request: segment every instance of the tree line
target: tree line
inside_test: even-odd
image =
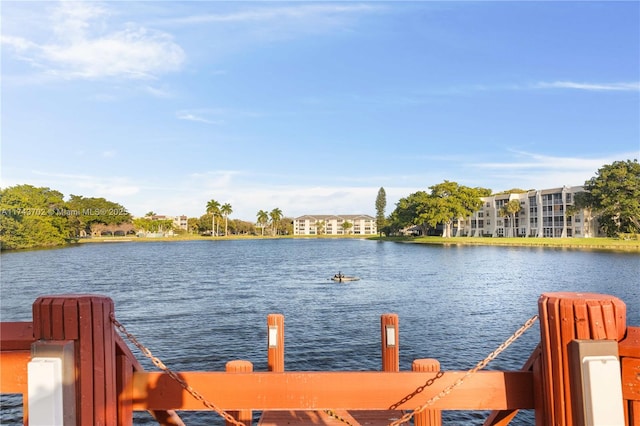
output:
[[[442,226],[442,237],[450,237],[454,220],[464,220],[482,207],[481,197],[493,195],[490,189],[478,187],[472,188],[446,181],[429,187],[429,191],[418,191],[400,199],[392,213],[385,218],[386,195],[384,188],[380,188],[376,201],[376,218],[379,232],[388,235],[395,235],[401,230],[411,226],[417,226],[423,235],[427,235],[438,226]],[[573,207],[566,214],[574,214],[580,210],[585,210],[589,216],[597,217],[601,232],[610,237],[623,237],[640,234],[640,163],[635,159],[614,162],[598,169],[595,176],[587,180],[583,185],[584,191],[576,194]],[[500,209],[499,215],[509,219],[511,235],[515,235],[513,228],[516,214],[520,211],[520,202],[512,199]],[[528,192],[520,189],[511,189],[506,193]]]
[[[228,203],[221,204],[214,200],[209,201],[206,206],[206,213],[200,217],[187,219],[187,230],[177,228],[171,218],[159,218],[151,211],[143,217],[134,219],[124,206],[102,198],[86,197],[72,194],[66,202],[61,192],[45,187],[37,187],[26,184],[0,189],[0,249],[24,249],[40,247],[52,247],[64,245],[86,236],[117,235],[134,234],[141,231],[148,233],[181,233],[206,234],[215,236],[226,235],[264,235],[266,229],[272,235],[292,234],[292,219],[286,218],[278,207],[268,212],[259,210],[256,223],[229,218],[233,211],[232,206]]]
[[[72,194],[66,202],[61,192],[48,188],[29,185],[18,185],[0,190],[0,250],[59,246],[85,235],[100,235],[104,233],[132,233],[138,230],[153,232],[169,230],[216,236],[225,235],[285,235],[293,233],[292,225],[293,219],[285,217],[279,208],[257,211],[255,223],[229,218],[233,211],[229,203],[220,203],[212,199],[205,206],[205,214],[198,218],[188,218],[188,231],[175,230],[171,219],[157,220],[149,217],[133,219],[131,214],[120,204],[102,198],[86,197]],[[418,226],[425,236],[440,225],[444,237],[451,236],[453,221],[467,217],[481,208],[481,197],[492,195],[491,189],[477,187],[473,188],[446,181],[429,187],[429,191],[418,191],[400,199],[392,213],[385,218],[386,192],[380,187],[376,201],[376,220],[379,232],[392,236],[408,226]],[[637,159],[613,162],[600,168],[595,176],[584,182],[584,191],[575,195],[574,204],[568,214],[583,209],[598,220],[601,231],[611,237],[640,234],[640,165]],[[499,213],[513,224],[520,207],[514,202],[508,202]],[[513,189],[506,192],[524,192],[524,190]]]
[[[263,210],[259,210],[256,215],[256,224],[240,221],[232,221],[230,230],[228,217],[233,211],[231,204],[227,203],[222,204],[214,199],[212,199],[206,203],[206,214],[196,221],[194,220],[192,230],[201,233],[207,232],[214,236],[234,234],[243,234],[254,233],[256,228],[260,228],[261,235],[263,236],[267,228],[272,236],[281,235],[292,234],[292,223],[293,219],[284,217],[281,209],[276,207],[269,212]],[[220,227],[220,221],[224,218],[224,234],[221,234]],[[210,227],[206,226],[207,222],[211,223]],[[249,226],[242,226],[243,223]]]
[[[107,200],[103,198],[88,198],[72,194],[67,202],[61,192],[47,188],[28,185],[19,185],[0,190],[0,249],[14,249],[40,247],[51,247],[66,244],[74,238],[84,232],[91,232],[92,227],[100,226],[111,229],[131,222],[132,217],[122,205]]]

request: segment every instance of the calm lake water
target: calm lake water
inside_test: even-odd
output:
[[[640,258],[637,254],[541,248],[438,246],[377,242],[365,240],[287,239],[261,240],[86,244],[64,249],[5,253],[1,255],[0,317],[2,321],[31,321],[31,305],[39,295],[79,293],[105,294],[114,300],[117,318],[173,370],[224,370],[226,361],[245,358],[253,362],[255,371],[266,371],[266,318],[269,313],[285,314],[285,369],[290,370],[380,370],[380,314],[397,312],[400,322],[400,369],[410,370],[413,358],[438,358],[444,370],[465,370],[474,366],[537,312],[537,299],[543,292],[568,291],[592,292],[614,295],[627,302],[629,325],[640,325]],[[519,369],[540,339],[537,324],[488,367],[492,369]],[[19,411],[15,397],[1,397],[0,424],[20,424]],[[481,424],[486,413],[450,412],[444,413],[445,424]],[[214,413],[180,413],[187,425],[223,424]],[[336,272],[362,277],[360,281],[340,284],[328,280]],[[512,424],[532,424],[533,415],[524,411]],[[136,413],[136,424],[152,424],[147,413]],[[146,369],[156,369],[135,350]]]

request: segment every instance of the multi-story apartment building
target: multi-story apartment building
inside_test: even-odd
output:
[[[182,216],[177,216],[173,217],[173,222],[175,227],[178,229],[188,230],[188,217],[185,215],[180,215]]]
[[[377,230],[376,221],[374,217],[367,215],[304,215],[294,219],[293,224],[293,235],[372,235],[377,234]]]
[[[493,237],[511,236],[522,237],[590,237],[598,236],[598,224],[596,218],[591,217],[590,212],[585,210],[574,211],[573,207],[576,193],[583,192],[583,186],[565,187],[560,188],[537,190],[533,190],[521,193],[513,193],[501,194],[481,198],[483,202],[482,208],[465,220],[458,221],[456,235],[462,236]],[[509,215],[505,216],[501,215],[501,209],[512,200],[517,200],[520,204],[520,211],[513,216]]]

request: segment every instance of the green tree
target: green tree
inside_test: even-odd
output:
[[[189,233],[199,233],[199,218],[195,218],[191,217],[187,219],[187,225]]]
[[[228,216],[233,212],[232,207],[229,203],[225,203],[220,207],[220,211],[223,216],[224,216],[225,220],[225,236],[229,235],[228,234]]]
[[[206,208],[206,212],[211,214],[212,216],[212,236],[215,236],[216,232],[214,231],[216,230],[215,225],[215,218],[218,213],[219,213],[220,209],[220,204],[217,200],[212,199],[207,203]]]
[[[35,187],[31,185],[20,185],[0,190],[0,249],[16,249],[57,246],[66,244],[70,236],[69,220],[62,193],[45,187]]]
[[[345,235],[348,235],[350,232],[350,230],[353,226],[354,225],[350,222],[345,220],[342,224],[341,226]]]
[[[640,165],[637,160],[616,161],[599,169],[595,176],[585,182],[584,187],[586,192],[584,196],[576,197],[576,207],[590,209],[599,216],[599,223],[602,230],[610,237],[616,236],[622,233],[640,233]]]
[[[155,220],[148,217],[142,218],[137,218],[133,220],[133,224],[136,229],[154,233],[159,232],[167,232],[173,230],[174,224],[172,219],[165,219]]]
[[[269,218],[269,213],[263,210],[259,210],[257,214],[257,223],[258,225],[261,229],[261,235],[264,236],[264,228],[265,228]]]
[[[422,234],[426,236],[429,225],[425,222],[428,218],[425,212],[428,198],[428,194],[422,190],[411,194],[407,197],[403,197],[396,203],[396,207],[390,216],[390,232],[395,233],[412,225],[418,226]]]
[[[386,192],[382,186],[378,192],[375,203],[376,211],[376,224],[380,237],[382,234],[382,230],[385,225],[385,219],[386,197]]]
[[[480,208],[482,204],[480,197],[490,194],[490,190],[483,188],[472,188],[459,185],[455,182],[446,181],[430,187],[431,192],[418,191],[405,198],[401,198],[390,218],[391,222],[390,229],[394,232],[411,224],[420,227],[423,235],[427,234],[429,228],[434,228],[439,224],[444,224],[443,237],[451,237],[453,220],[461,220],[467,217]]]
[[[66,204],[70,225],[74,231],[74,235],[79,235],[82,230],[86,232],[90,230],[92,225],[99,223],[106,225],[120,225],[131,222],[132,217],[123,206],[117,203],[109,201],[104,198],[89,198],[72,194]],[[154,216],[148,213],[147,216]]]
[[[434,227],[439,223],[444,224],[443,237],[447,238],[452,236],[451,228],[454,220],[459,219],[466,218],[482,206],[482,202],[480,199],[481,194],[485,194],[487,190],[480,188],[472,188],[459,185],[455,182],[445,180],[444,182],[430,187],[431,191],[427,210],[429,214],[427,222],[430,226]]]
[[[278,227],[279,223],[283,216],[282,210],[278,208],[274,208],[269,214],[270,220],[271,218],[272,228],[272,234],[275,235],[278,233]]]

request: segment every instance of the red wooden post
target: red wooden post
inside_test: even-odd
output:
[[[232,373],[236,373],[253,372],[253,365],[250,361],[242,360],[235,360],[227,362],[226,367],[226,372]],[[251,426],[252,420],[252,410],[240,410],[238,411],[229,411],[229,414],[233,416],[236,420],[243,423],[247,426]],[[225,421],[226,426],[230,426],[233,424],[227,421]]]
[[[381,317],[381,331],[382,353],[382,370],[388,372],[395,372],[399,371],[399,320],[397,314],[383,314]]]
[[[277,372],[284,372],[284,316],[281,314],[269,314],[267,318],[268,358],[268,371]]]
[[[640,327],[627,327],[627,332],[625,338],[620,342],[618,347],[621,360],[622,371],[623,399],[625,403],[625,418],[629,426],[640,426]]]
[[[38,298],[33,305],[33,326],[35,339],[54,341],[73,340],[75,347],[76,377],[76,424],[98,424],[108,426],[117,424],[118,406],[116,387],[116,369],[114,331],[110,317],[114,310],[113,302],[110,298],[94,295],[79,295],[75,296],[46,296]]]
[[[415,415],[414,420],[414,426],[442,426],[442,421],[441,410],[435,409],[427,409]],[[412,371],[419,372],[436,372],[440,371],[440,364],[438,360],[434,359],[418,359],[413,361],[412,366]]]
[[[615,297],[601,294],[560,292],[543,294],[538,301],[542,350],[542,387],[544,396],[542,412],[536,411],[536,425],[573,425],[575,417],[573,413],[570,384],[568,346],[573,339],[585,339],[596,340],[609,339],[620,341],[624,336],[626,328],[626,306],[623,301]]]

